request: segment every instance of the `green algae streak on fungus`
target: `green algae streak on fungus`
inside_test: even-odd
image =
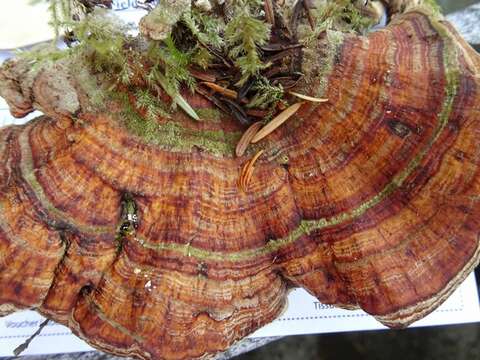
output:
[[[27,58],[8,61],[0,70],[0,93],[18,118],[38,108],[45,114],[25,125],[0,128],[0,316],[22,309],[33,309],[66,326],[91,345],[106,352],[145,359],[187,359],[213,356],[279,316],[284,308],[289,287],[303,287],[325,304],[364,310],[389,327],[405,327],[436,309],[477,265],[479,258],[480,206],[480,152],[478,107],[480,103],[480,58],[426,0],[385,1],[390,20],[385,28],[367,32],[378,7],[366,8],[349,1],[325,2],[282,8],[276,2],[246,1],[209,2],[210,9],[189,8],[161,34],[162,42],[122,38],[112,45],[114,55],[103,53],[105,37],[86,37],[83,47],[70,50],[68,56],[50,53],[31,70]],[[251,122],[267,122],[300,100],[305,100],[283,124],[235,157],[235,147]],[[266,31],[261,37],[238,37],[229,30],[230,40],[216,37],[211,27],[227,31],[216,11],[226,17]],[[159,61],[157,66],[136,55],[147,49]],[[199,43],[178,43],[180,28]],[[151,17],[147,22],[148,32],[158,34]],[[245,62],[232,61],[231,52],[241,54]],[[239,177],[248,178],[248,189],[239,186]],[[276,98],[262,98],[259,88]],[[216,83],[207,89],[200,82]],[[254,41],[244,49],[241,41]],[[250,6],[240,12],[238,3]],[[172,58],[185,61],[174,66]],[[307,101],[308,97],[328,102]],[[192,110],[202,121],[193,119]]]

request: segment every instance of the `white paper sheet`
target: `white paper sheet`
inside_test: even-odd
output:
[[[48,2],[40,2],[34,5],[31,4],[32,0],[21,0],[11,1],[5,4],[0,0],[0,49],[11,49],[21,47],[26,47],[43,42],[48,41],[54,38],[54,29],[49,25],[50,17],[50,13],[48,9]],[[126,23],[137,24],[142,16],[146,15],[146,11],[137,7],[137,0],[113,0],[112,5],[112,9],[117,12]]]
[[[325,333],[381,329],[386,329],[372,317],[361,311],[352,311],[337,309],[320,303],[314,298],[301,289],[296,289],[289,294],[287,311],[275,321],[254,333],[253,337],[294,335],[299,334]],[[414,326],[427,326],[466,323],[480,321],[480,311],[475,280],[473,274],[463,284],[439,309],[422,320],[414,324]],[[23,355],[49,354],[88,351],[93,350],[88,345],[74,335],[66,328],[54,323],[49,323],[39,336],[34,339]],[[4,318],[0,318],[0,356],[12,356],[14,349],[34,333],[44,319],[32,310],[13,314]]]

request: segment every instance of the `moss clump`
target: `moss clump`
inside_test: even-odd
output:
[[[111,92],[117,92],[126,87],[138,88],[146,85],[148,90],[157,95],[163,89],[173,100],[173,105],[178,104],[193,115],[194,112],[179,95],[179,89],[184,82],[192,89],[195,82],[188,71],[188,67],[192,62],[193,51],[182,51],[177,48],[170,35],[162,42],[151,41],[146,44],[144,40],[129,36],[132,28],[104,9],[96,8],[88,13],[80,6],[84,10],[79,21],[75,21],[72,12],[66,10],[59,13],[58,8],[64,8],[64,2],[71,2],[67,0],[55,0],[50,7],[54,25],[58,34],[62,30],[74,36],[73,42],[70,48],[66,50],[56,49],[53,45],[45,46],[38,51],[22,54],[38,66],[64,58],[76,59],[75,63],[88,69],[92,75],[102,79],[106,97]],[[164,104],[155,111],[164,115]],[[149,103],[149,113],[153,114],[154,110],[152,106],[153,102]],[[133,91],[137,95],[146,93]],[[145,95],[140,100],[144,104]],[[77,1],[72,1],[71,8]]]
[[[375,25],[375,21],[370,17],[363,14],[359,7],[350,0],[339,0],[335,1],[324,1],[317,9],[313,9],[312,13],[315,23],[315,27],[312,33],[306,37],[306,43],[309,43],[318,37],[322,33],[328,30],[340,31],[346,33],[364,33],[374,25]]]
[[[434,15],[439,16],[442,14],[442,10],[440,5],[438,4],[436,0],[423,0],[425,5],[429,7]]]
[[[256,93],[247,106],[250,108],[257,108],[264,109],[268,108],[272,105],[275,105],[283,99],[285,93],[283,88],[281,84],[276,86],[273,85],[265,78],[261,76],[253,86],[253,89]]]
[[[207,108],[203,109],[196,109],[197,114],[199,115],[202,120],[209,121],[214,123],[218,123],[221,122],[222,115],[218,109],[214,108]]]
[[[196,147],[216,156],[229,156],[233,155],[235,147],[241,136],[241,132],[227,133],[221,130],[202,130],[202,131],[185,128],[180,124],[172,120],[161,123],[147,119],[141,116],[132,108],[126,108],[122,113],[122,120],[125,127],[133,134],[140,137],[149,143],[155,145],[160,145],[164,148],[174,151],[190,152]]]
[[[145,117],[150,121],[155,122],[160,116],[168,118],[170,116],[167,109],[165,109],[165,105],[156,98],[152,93],[145,89],[139,89],[135,91],[134,96],[136,100],[136,106],[145,112]]]
[[[221,49],[225,43],[221,35],[225,29],[225,24],[221,19],[202,12],[196,9],[192,9],[191,11],[183,14],[182,20],[185,25],[190,31],[192,35],[196,37],[199,42],[202,46],[211,46],[216,49]]]
[[[199,120],[201,116],[218,122],[221,118],[218,112],[195,111],[180,94],[186,89],[206,97],[222,111],[234,116],[242,123],[249,124],[261,116],[268,120],[281,110],[280,101],[287,105],[289,89],[296,86],[305,68],[302,63],[314,49],[300,46],[296,30],[288,27],[306,26],[307,18],[295,6],[290,18],[284,18],[285,12],[280,11],[266,20],[263,0],[231,0],[208,10],[195,7],[195,2],[189,1],[162,0],[140,23],[141,34],[137,37],[130,36],[131,28],[104,9],[85,7],[80,0],[51,0],[52,24],[58,33],[68,33],[70,49],[61,51],[51,46],[27,55],[35,64],[54,62],[67,57],[76,67],[87,69],[93,81],[85,81],[85,71],[80,72],[88,94],[92,94],[92,108],[99,107],[103,100],[113,99],[123,107],[121,122],[133,133],[150,142],[183,149],[196,145],[218,154],[231,150],[230,144],[220,145],[223,135],[200,132],[196,135],[181,131],[170,124],[167,130],[164,121],[178,106],[193,118]],[[315,40],[322,32],[334,29],[344,32],[364,32],[371,24],[372,20],[366,16],[349,0],[324,1],[316,10],[311,10],[316,28],[308,36]],[[197,79],[215,84],[216,90],[201,83]],[[179,144],[185,139],[175,139],[171,136],[187,136],[184,145]]]
[[[234,59],[241,71],[242,76],[238,84],[242,85],[252,76],[258,75],[260,71],[268,66],[262,61],[258,50],[258,46],[265,45],[270,38],[270,25],[256,17],[263,6],[263,1],[253,0],[236,0],[232,19],[228,24],[225,30],[225,38],[229,48],[229,56]]]

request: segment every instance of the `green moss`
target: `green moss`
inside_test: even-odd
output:
[[[179,123],[172,121],[166,123],[158,126],[158,134],[156,143],[175,151],[184,151],[188,152],[197,147],[213,155],[220,156],[226,156],[233,155],[235,147],[241,136],[240,132],[230,133],[226,133],[221,130],[206,130],[200,131],[183,128]]]
[[[236,145],[240,139],[242,133],[238,132],[226,133],[221,130],[197,130],[185,128],[179,123],[172,120],[160,123],[156,118],[145,117],[140,115],[135,109],[126,94],[113,94],[115,100],[121,102],[123,110],[120,114],[119,119],[120,123],[131,133],[140,138],[147,143],[172,151],[190,152],[195,147],[217,156],[233,156]]]
[[[218,109],[214,108],[208,108],[206,109],[196,109],[196,111],[199,116],[202,120],[209,121],[215,123],[220,123],[221,121],[222,115],[220,111]]]
[[[255,76],[259,74],[260,70],[264,69],[269,65],[262,62],[258,51],[258,47],[266,44],[270,37],[270,26],[266,22],[256,18],[256,15],[262,7],[262,1],[252,0],[236,0],[234,3],[234,13],[232,18],[227,25],[225,31],[225,39],[229,49],[229,56],[233,59],[243,75],[238,84],[243,85],[251,76]]]
[[[213,16],[210,14],[205,14],[193,8],[192,11],[184,13],[182,19],[185,24],[194,36],[204,45],[208,45],[218,49],[222,48],[224,45],[224,41],[220,34],[225,30],[225,25],[221,19]]]
[[[197,65],[204,69],[207,69],[208,67],[212,62],[214,58],[214,57],[206,48],[199,46],[198,46],[194,49],[192,59],[192,63]]]
[[[322,33],[328,30],[340,31],[346,33],[358,33],[363,34],[374,25],[374,20],[370,17],[362,14],[358,7],[350,0],[339,0],[335,1],[326,1],[317,8],[312,11],[315,23],[315,27],[314,31],[309,31],[305,33],[304,40],[305,44],[311,44]]]
[[[145,78],[152,82],[152,81],[158,83],[161,77],[165,78],[168,84],[166,89],[167,93],[178,93],[182,82],[192,89],[194,88],[195,82],[188,69],[188,67],[191,63],[192,52],[181,51],[176,45],[172,37],[168,36],[162,44],[157,42],[151,42],[149,46],[147,54],[148,58],[154,65],[151,70],[146,72]]]
[[[250,108],[258,108],[265,109],[269,107],[274,106],[283,99],[284,95],[284,91],[282,85],[274,86],[267,79],[263,77],[259,77],[255,82],[252,88],[256,93],[247,106]]]
[[[141,109],[145,111],[146,115],[145,116],[147,120],[154,121],[160,116],[165,117],[169,117],[169,114],[163,103],[160,102],[157,98],[153,96],[151,92],[145,89],[137,89],[135,92],[136,106]]]
[[[96,9],[89,13],[83,8],[84,16],[81,21],[72,21],[71,0],[52,0],[51,7],[53,22],[57,31],[72,30],[79,42],[64,53],[53,48],[35,54],[35,62],[44,63],[48,61],[55,62],[64,57],[73,60],[74,68],[87,69],[91,74],[91,80],[86,72],[80,71],[81,84],[91,99],[91,108],[103,109],[103,103],[114,93],[121,98],[124,90],[132,94],[137,108],[131,108],[130,99],[121,99],[120,104],[126,108],[122,111],[122,123],[134,134],[151,143],[163,144],[176,149],[188,149],[195,145],[216,154],[230,153],[233,148],[229,134],[204,134],[197,136],[172,126],[160,125],[156,122],[159,117],[168,118],[171,111],[178,105],[193,118],[203,118],[216,122],[222,119],[218,111],[200,109],[200,117],[180,95],[180,89],[187,86],[193,91],[196,85],[190,70],[194,64],[204,68],[223,57],[236,65],[242,77],[235,85],[240,86],[251,78],[255,80],[248,107],[267,109],[273,117],[278,102],[283,100],[284,92],[281,86],[272,86],[268,79],[259,76],[261,71],[270,65],[264,62],[259,48],[270,40],[270,26],[264,19],[262,0],[231,0],[233,11],[226,25],[221,14],[203,13],[197,9],[179,5],[187,2],[176,2],[164,0],[148,16],[151,25],[167,26],[168,30],[160,40],[134,39],[127,34],[131,28],[103,9]],[[316,34],[335,25],[351,31],[359,31],[367,26],[366,20],[349,0],[341,0],[334,2],[327,2],[314,13],[317,24]],[[323,64],[306,64],[320,68],[319,75],[313,80],[322,82],[321,77],[328,74],[336,48],[332,48]],[[164,92],[168,94],[172,101],[159,96]],[[233,73],[231,86],[238,80]],[[318,50],[312,47],[304,52]],[[178,135],[180,139],[176,142],[173,137]]]
[[[424,4],[429,7],[432,11],[433,15],[435,15],[439,16],[442,14],[442,10],[440,5],[438,4],[436,0],[423,0]]]

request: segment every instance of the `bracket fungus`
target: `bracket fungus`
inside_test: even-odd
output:
[[[292,2],[239,0],[214,2],[199,8],[194,3],[160,40],[129,36],[89,8],[80,25],[68,22],[74,38],[72,47],[62,53],[54,50],[7,61],[0,69],[0,92],[17,118],[39,109],[44,114],[22,126],[7,126],[0,131],[0,316],[30,308],[67,327],[91,345],[106,352],[145,359],[183,359],[213,356],[277,317],[284,309],[289,288],[302,287],[323,302],[348,309],[361,308],[389,327],[405,327],[439,307],[479,262],[480,192],[480,57],[437,11],[432,1],[390,0],[381,2],[324,1]],[[237,144],[251,124],[277,117],[284,123],[255,144],[243,143],[261,128],[255,125],[236,152]],[[368,20],[379,16],[379,8],[388,10],[388,22],[383,29],[368,32]],[[228,25],[242,26],[242,33]]]

